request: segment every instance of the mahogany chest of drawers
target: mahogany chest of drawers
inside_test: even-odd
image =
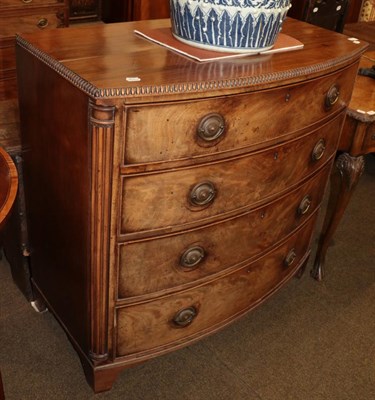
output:
[[[169,20],[137,22],[61,30],[48,34],[21,35],[17,39],[17,56],[23,145],[25,149],[25,185],[31,252],[32,283],[38,295],[60,322],[81,358],[87,378],[96,392],[108,390],[122,369],[189,344],[225,326],[261,303],[303,268],[310,254],[310,246],[318,211],[336,151],[360,56],[366,45],[352,43],[341,35],[297,21],[288,18],[283,30],[304,43],[304,50],[201,63],[188,59],[136,35],[134,29],[167,27]]]
[[[18,114],[16,72],[15,47],[15,34],[21,32],[27,33],[40,30],[44,30],[67,25],[67,0],[0,0],[0,144],[8,150],[11,154],[20,152],[19,121]]]

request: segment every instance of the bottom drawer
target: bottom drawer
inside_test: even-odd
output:
[[[159,352],[186,344],[223,326],[258,304],[279,287],[291,276],[295,273],[309,250],[311,236],[315,225],[316,213],[300,229],[274,250],[251,264],[203,285],[172,295],[163,297],[156,300],[124,307],[118,307],[117,312],[117,357],[144,352]]]

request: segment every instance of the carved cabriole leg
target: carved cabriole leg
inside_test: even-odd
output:
[[[109,262],[109,240],[112,173],[115,107],[98,106],[91,101],[89,113],[92,139],[91,146],[92,159],[91,164],[92,171],[91,194],[91,250],[90,291],[90,320],[91,324],[90,331],[90,358],[94,367],[106,362],[108,358],[108,296]],[[89,382],[94,387],[100,385],[94,382]],[[91,376],[95,382],[95,373]]]
[[[333,235],[340,221],[355,188],[364,169],[364,156],[353,157],[346,153],[342,153],[337,159],[331,179],[331,187],[329,200],[326,214],[321,235],[319,241],[317,252],[313,268],[311,272],[312,277],[320,281],[323,279],[323,271],[326,253],[331,241]]]

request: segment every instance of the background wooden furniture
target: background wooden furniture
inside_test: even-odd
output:
[[[10,215],[12,215],[13,208],[16,198],[19,183],[17,169],[10,156],[1,146],[0,148],[0,246],[3,246],[4,240],[4,230],[9,220]],[[0,372],[0,399],[4,398],[3,387],[1,377],[1,370]],[[30,282],[28,282],[28,286],[30,287]]]
[[[342,32],[346,20],[346,16],[349,8],[349,0],[301,0],[299,1],[292,1],[292,6],[288,12],[288,16],[305,21],[312,24],[331,30]]]
[[[102,19],[102,0],[69,0],[69,19],[70,23],[83,23],[99,21]],[[111,1],[109,2],[103,2],[106,3],[120,3],[117,1]]]
[[[0,0],[0,146],[4,147],[12,155],[20,152],[19,122],[18,115],[16,75],[15,48],[15,32],[21,32],[26,33],[54,28],[66,25],[67,19],[67,2],[63,0],[35,0],[31,1],[13,0]]]
[[[126,1],[122,0],[122,1],[103,2],[103,22],[112,22],[129,21],[155,19],[168,18],[169,16],[169,0],[130,0]]]
[[[366,46],[348,41],[346,37],[289,18],[282,32],[295,36],[306,45],[302,51],[198,63],[135,35],[133,29],[169,27],[170,20],[104,25],[56,31],[53,36],[37,34],[20,36],[17,40],[17,57],[25,167],[25,183],[31,245],[31,262],[33,287],[62,325],[79,354],[88,380],[96,392],[108,390],[121,370],[161,354],[180,348],[222,328],[262,302],[303,268],[310,254],[310,245],[317,214],[335,155],[360,56]]]
[[[0,228],[1,230],[13,206],[16,197],[18,184],[18,176],[16,168],[10,156],[6,153],[4,149],[0,147]]]
[[[352,98],[349,107],[338,149],[343,153],[337,159],[333,177],[328,209],[326,215],[323,231],[322,231],[315,261],[314,270],[311,272],[316,279],[321,280],[323,276],[323,271],[326,254],[334,233],[343,215],[362,173],[364,169],[364,159],[363,155],[370,153],[375,152],[375,81],[373,78],[357,75]],[[375,51],[368,51],[361,57],[360,67],[365,68],[371,68],[375,63]]]
[[[292,0],[292,6],[287,16],[301,20],[336,31],[342,32],[346,25],[350,25],[365,21],[362,17],[364,0]]]
[[[28,245],[22,182],[22,154],[19,130],[19,118],[16,75],[15,46],[15,32],[28,32],[49,30],[58,27],[62,27],[68,25],[68,0],[0,0],[0,144],[12,157],[18,170],[20,186],[14,210],[5,228],[4,241],[5,254],[11,264],[13,279],[29,301],[33,299],[29,280]]]
[[[363,2],[363,0],[350,0],[349,4],[346,18],[345,22],[348,23],[355,23],[359,21],[360,14]]]

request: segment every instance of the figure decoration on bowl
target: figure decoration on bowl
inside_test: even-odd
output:
[[[258,53],[272,48],[282,27],[288,11],[291,6],[290,0],[170,0],[170,5],[172,29],[172,34],[179,40],[189,45],[215,51],[230,52]]]

